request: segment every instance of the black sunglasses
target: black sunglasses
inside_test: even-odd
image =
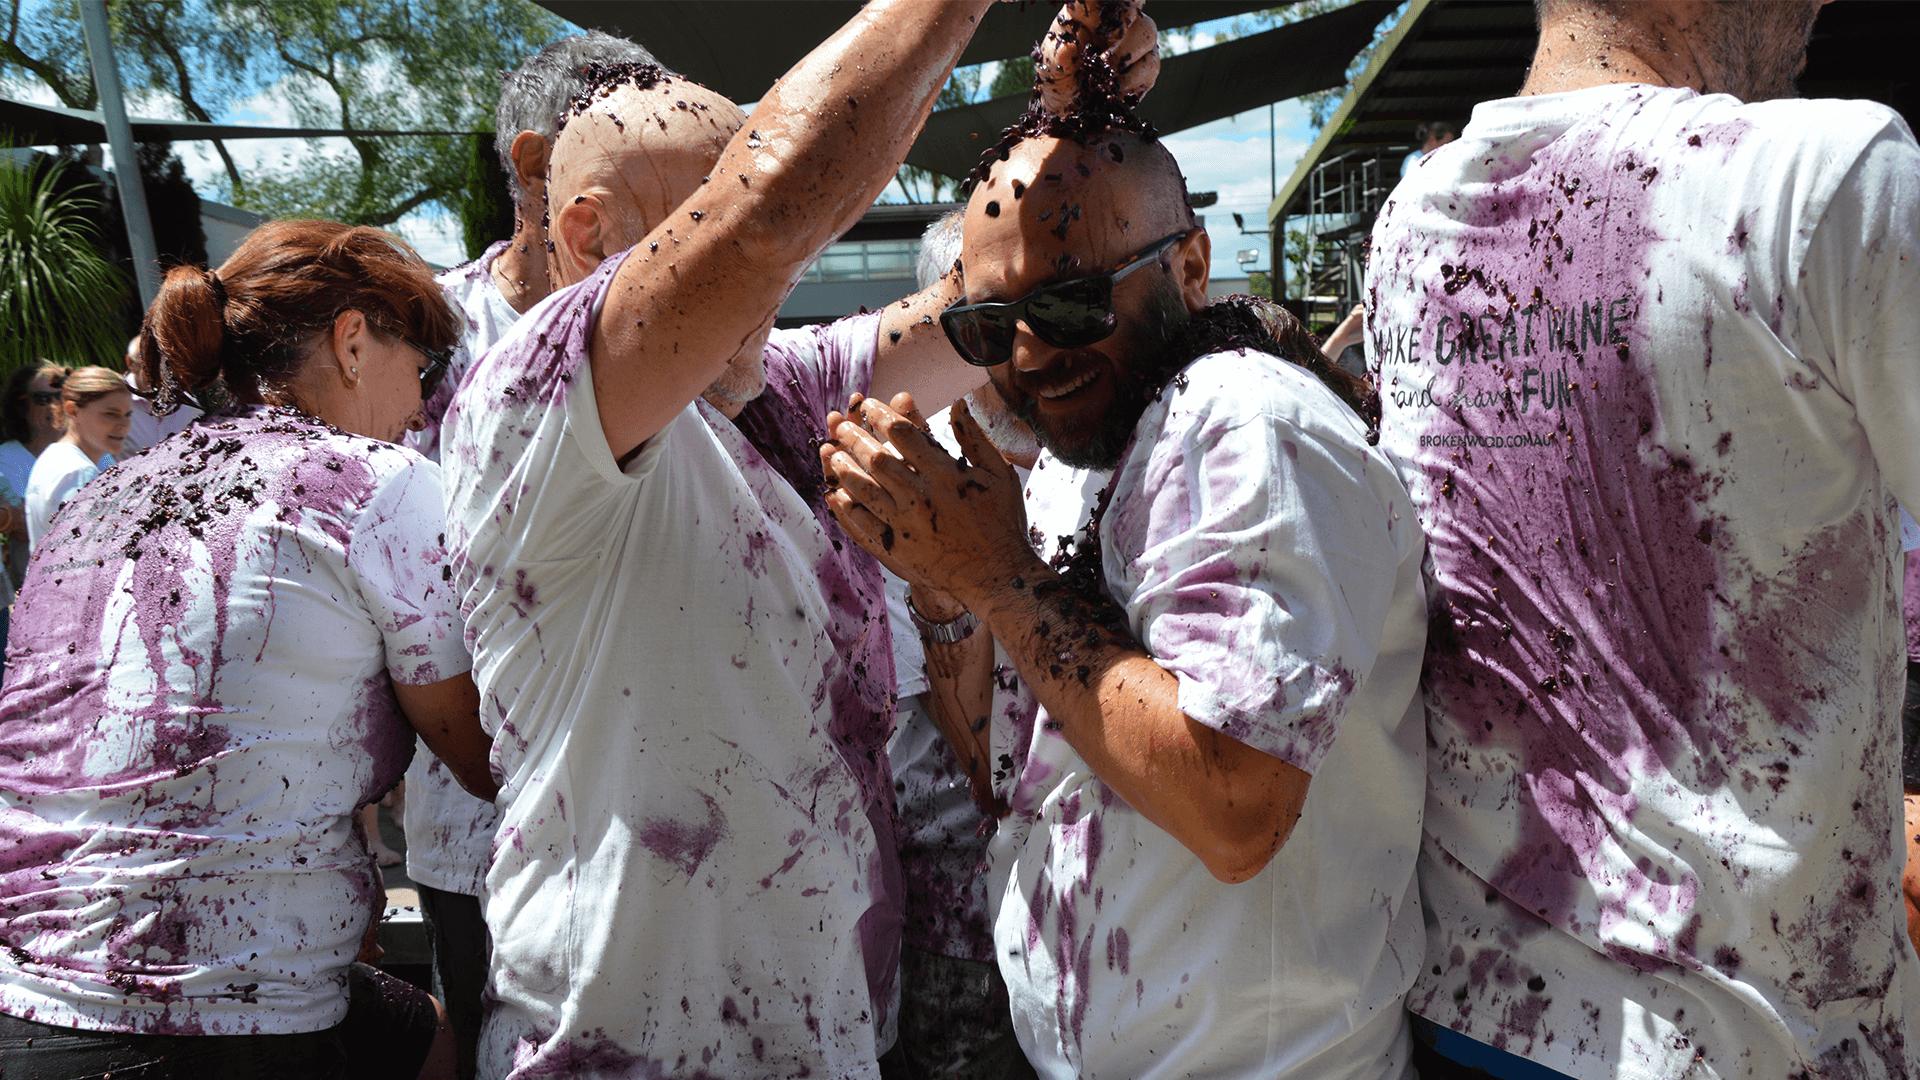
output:
[[[28,392],[32,402],[37,405],[46,405],[53,404],[61,400],[62,394],[58,391],[45,391],[35,390]]]
[[[1105,273],[1040,286],[1022,298],[1007,303],[989,302],[970,304],[956,302],[941,313],[940,322],[950,342],[964,361],[980,367],[998,366],[1011,360],[1017,321],[1023,321],[1038,339],[1057,348],[1078,348],[1107,338],[1118,325],[1112,301],[1114,284],[1141,267],[1152,264],[1163,251],[1192,234],[1185,229],[1154,242]]]
[[[423,401],[429,398],[441,383],[449,368],[452,355],[452,350],[431,351],[411,341],[405,342],[429,360],[428,365],[419,371],[420,387],[420,396]]]

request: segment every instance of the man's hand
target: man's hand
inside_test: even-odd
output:
[[[970,608],[981,590],[1042,565],[1027,540],[1024,503],[1018,478],[961,403],[951,410],[956,436],[969,461],[957,462],[926,434],[910,395],[902,393],[889,406],[855,395],[847,412],[827,415],[829,438],[821,447],[822,463],[830,483],[836,487],[826,500],[844,530],[892,571],[909,582],[939,588]]]
[[[1088,55],[1103,57],[1115,74],[1115,95],[1143,97],[1153,86],[1160,68],[1156,25],[1141,10],[1141,0],[1070,0],[1062,9],[1040,46],[1040,57],[1035,69],[1035,85],[1045,112],[1058,116],[1069,113],[1079,92]],[[1106,33],[1101,32],[1103,18],[1111,20]]]

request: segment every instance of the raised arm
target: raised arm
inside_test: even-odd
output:
[[[761,101],[744,129],[733,137],[708,181],[642,241],[617,273],[595,327],[590,356],[599,415],[610,449],[618,456],[650,438],[723,373],[729,361],[763,332],[792,285],[819,251],[852,224],[891,179],[990,0],[926,3],[921,0],[875,0],[780,79]]]

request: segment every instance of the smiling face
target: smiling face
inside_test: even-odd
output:
[[[131,391],[122,390],[107,394],[83,405],[64,403],[67,419],[77,445],[92,460],[109,453],[119,456],[124,450],[124,440],[130,428],[132,401]]]
[[[1024,141],[975,188],[967,210],[962,258],[967,303],[1016,301],[1042,286],[1110,271],[1159,239],[1193,228],[1177,166],[1163,148],[1118,133],[1083,147],[1074,142],[1043,138]],[[1065,349],[1039,339],[1024,320],[1016,324],[1011,361],[989,369],[989,377],[1012,413],[1027,423],[1052,454],[1075,467],[1108,468],[1116,465],[1133,427],[1165,375],[1163,357],[1170,333],[1206,303],[1208,246],[1204,231],[1195,231],[1113,286],[1114,330],[1106,339]]]

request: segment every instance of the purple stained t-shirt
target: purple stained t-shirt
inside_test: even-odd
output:
[[[1435,152],[1395,190],[1375,229],[1369,279],[1371,342],[1384,407],[1381,445],[1404,464],[1431,555],[1433,625],[1425,675],[1432,747],[1421,887],[1431,914],[1427,964],[1408,1004],[1432,1021],[1573,1075],[1915,1075],[1920,1061],[1906,1027],[1920,986],[1899,910],[1898,782],[1901,631],[1894,498],[1915,499],[1920,482],[1920,266],[1912,257],[1920,208],[1920,154],[1898,118],[1869,103],[1737,100],[1680,89],[1620,85],[1481,104],[1459,141]]]
[[[296,412],[255,407],[213,416],[104,474],[69,500],[35,558],[14,614],[0,720],[0,1011],[57,1025],[131,1032],[204,1034],[287,1033],[325,1029],[345,1016],[345,973],[375,912],[376,872],[352,824],[353,811],[397,781],[413,749],[413,732],[399,712],[392,683],[427,684],[462,673],[469,665],[443,563],[439,470],[410,451],[339,431]]]
[[[696,399],[621,467],[601,428],[587,352],[597,312],[619,267],[641,251],[608,260],[594,275],[537,306],[469,371],[443,426],[452,564],[502,788],[502,818],[486,880],[485,910],[493,943],[491,1001],[480,1052],[509,1076],[618,1075],[699,1067],[717,1075],[869,1075],[888,1035],[900,929],[900,885],[883,748],[891,722],[891,644],[878,565],[840,534],[824,507],[814,446],[826,413],[870,382],[878,316],[776,333],[766,348],[767,391],[735,422]]]

